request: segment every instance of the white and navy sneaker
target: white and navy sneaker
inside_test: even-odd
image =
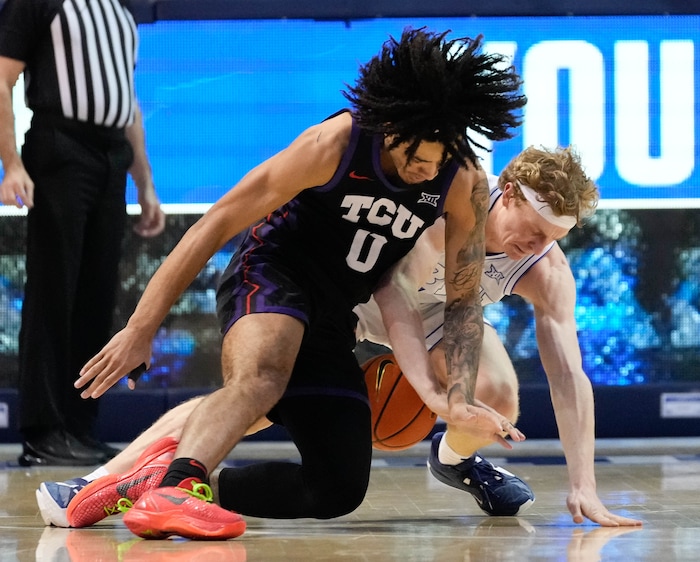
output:
[[[52,481],[42,482],[36,492],[36,498],[43,521],[47,526],[52,525],[59,527],[69,527],[67,519],[67,509],[70,502],[80,490],[81,490],[89,483],[80,477],[63,482],[54,482]]]
[[[528,485],[516,476],[501,467],[496,466],[476,453],[455,466],[442,464],[438,459],[438,448],[444,433],[440,432],[433,436],[428,466],[433,476],[443,483],[452,487],[469,492],[476,500],[478,505],[485,513],[495,516],[512,516],[523,513],[535,500],[534,494]]]

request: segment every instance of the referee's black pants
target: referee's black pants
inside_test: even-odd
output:
[[[26,278],[19,346],[19,428],[25,438],[50,429],[63,428],[75,433],[92,432],[97,416],[97,401],[81,399],[73,385],[81,366],[105,344],[111,333],[122,241],[126,225],[125,195],[126,175],[133,158],[133,151],[122,130],[109,129],[56,118],[35,115],[22,152],[25,167],[35,184],[34,207],[29,211],[27,221]]]

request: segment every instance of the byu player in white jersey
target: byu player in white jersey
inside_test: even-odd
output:
[[[444,252],[439,251],[441,244],[437,238],[444,230],[444,221],[440,220],[425,236],[420,248],[413,249],[410,259],[413,267],[424,261],[427,276],[417,293],[416,298],[425,331],[426,347],[431,350],[442,340],[443,314],[446,295],[444,286],[445,278]],[[521,294],[515,288],[517,282],[530,271],[533,266],[555,246],[556,242],[552,239],[539,253],[526,255],[520,258],[512,258],[505,252],[487,252],[481,279],[480,293],[482,306],[495,303],[512,294]],[[379,308],[374,298],[354,308],[358,318],[357,339],[391,347]],[[494,208],[503,194],[498,185],[498,176],[491,175],[489,179],[490,195],[490,211]]]
[[[563,238],[579,222],[593,213],[598,199],[597,186],[584,174],[578,158],[570,149],[548,150],[528,148],[515,158],[498,177],[491,177],[489,214],[486,223],[486,258],[481,281],[482,306],[500,301],[505,295],[518,294],[534,305],[539,350],[550,385],[558,427],[569,470],[570,488],[566,503],[576,523],[584,522],[584,517],[603,526],[640,525],[639,521],[610,513],[597,496],[594,469],[594,416],[592,386],[582,367],[574,316],[575,282],[566,258],[555,240]],[[444,314],[444,220],[440,220],[425,232],[411,252],[399,264],[371,301],[356,308],[358,339],[391,346],[403,370],[427,405],[449,423],[447,433],[436,436],[429,461],[433,474],[441,481],[471,493],[485,512],[495,515],[516,514],[532,503],[533,495],[525,483],[477,455],[477,450],[493,441],[492,435],[464,434],[450,424],[445,391],[446,370],[442,342]],[[506,349],[491,326],[486,325],[475,391],[476,402],[490,406],[503,420],[504,427],[516,422],[519,410],[517,377]],[[105,474],[119,474],[128,470],[151,443],[165,436],[179,437],[185,419],[201,399],[197,397],[172,409],[114,459],[84,479],[92,480]],[[77,479],[66,483],[43,482],[37,496],[45,522],[67,527],[65,512],[56,498],[70,487],[79,488],[85,485]],[[249,433],[270,425],[264,418]],[[414,327],[423,325],[424,332],[416,332]],[[420,322],[407,320],[416,314]],[[217,481],[211,479],[215,493]]]
[[[577,524],[587,519],[604,526],[641,525],[639,521],[609,512],[597,495],[594,468],[594,408],[592,386],[582,366],[574,312],[576,296],[575,280],[565,256],[556,241],[566,236],[572,228],[594,212],[599,196],[596,187],[583,171],[578,156],[570,149],[546,150],[530,147],[514,158],[498,177],[491,177],[491,198],[486,228],[486,258],[481,280],[482,306],[500,301],[505,295],[518,294],[532,304],[535,316],[538,350],[550,387],[550,392],[569,475],[568,508]],[[389,346],[410,382],[433,412],[445,411],[439,404],[445,379],[445,358],[442,347],[444,269],[441,264],[444,221],[439,221],[422,236],[412,251],[397,265],[389,282],[374,292],[373,300],[355,309],[359,318],[358,337]],[[508,506],[509,490],[505,484],[501,497],[490,498],[489,486],[474,485],[474,472],[482,465],[491,478],[513,483],[516,496],[510,504],[514,515],[528,506],[526,501],[518,511],[517,497],[522,497],[521,481],[477,455],[478,449],[494,441],[458,431],[448,420],[448,432],[434,436],[429,462],[432,474],[444,483],[473,493],[481,508],[488,512],[490,499]],[[486,325],[474,397],[515,423],[519,412],[518,380],[510,358],[493,327]],[[417,333],[409,317],[414,314],[423,320],[424,333]],[[463,483],[471,478],[471,486]]]

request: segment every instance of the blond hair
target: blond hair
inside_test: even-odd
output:
[[[572,147],[559,147],[553,150],[530,146],[512,159],[499,176],[498,185],[503,190],[506,183],[513,182],[518,199],[526,200],[517,183],[525,184],[536,191],[539,197],[551,207],[555,214],[575,217],[580,227],[582,220],[594,214],[600,196],[597,186],[584,172],[580,158]]]

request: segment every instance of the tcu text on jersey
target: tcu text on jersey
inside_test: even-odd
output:
[[[340,206],[349,210],[341,217],[350,222],[358,223],[363,219],[369,224],[379,226],[390,226],[390,232],[396,239],[414,238],[426,221],[412,213],[409,209],[386,198],[376,198],[364,195],[346,195]],[[353,239],[346,261],[349,267],[356,271],[363,273],[370,271],[377,261],[382,248],[388,240],[385,236],[359,227]]]

